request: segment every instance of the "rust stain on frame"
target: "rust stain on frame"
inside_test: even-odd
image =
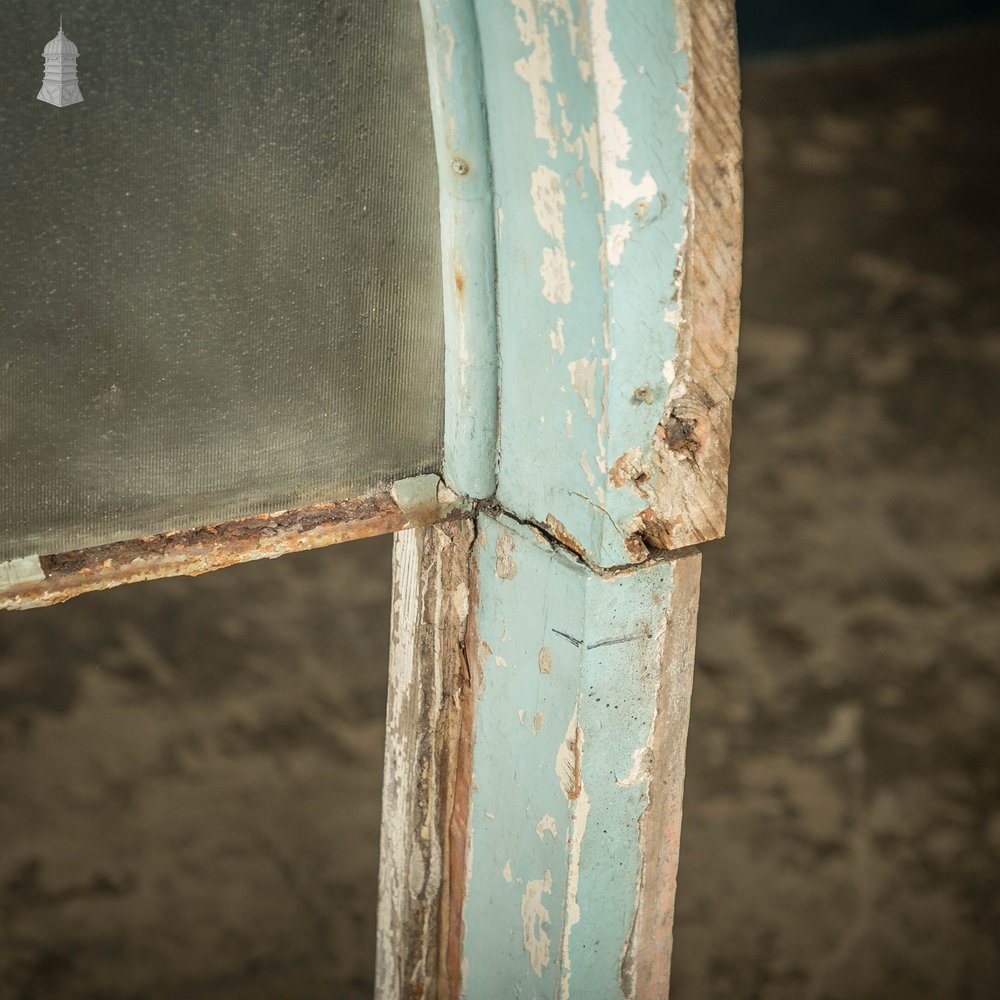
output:
[[[60,603],[86,592],[179,575],[194,576],[235,564],[329,545],[345,541],[468,516],[468,504],[431,495],[412,505],[401,506],[389,491],[358,498],[325,503],[206,526],[171,532],[39,557],[45,579],[0,590],[0,610],[22,610]]]

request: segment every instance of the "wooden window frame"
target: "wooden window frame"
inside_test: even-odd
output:
[[[553,996],[666,997],[700,558],[696,545],[723,536],[738,325],[742,211],[738,74],[732,0],[662,0],[636,5],[592,0],[421,0],[439,174],[445,332],[445,421],[442,474],[402,480],[366,496],[29,560],[0,576],[0,609],[33,608],[124,583],[187,574],[385,532],[396,533],[379,918],[377,993],[381,998],[511,995],[526,988]],[[587,815],[603,815],[612,833],[599,834]],[[604,703],[632,707],[609,722]]]

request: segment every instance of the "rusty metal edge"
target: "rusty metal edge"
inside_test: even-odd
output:
[[[181,575],[194,576],[252,560],[270,558],[347,541],[470,516],[471,504],[445,489],[419,503],[401,506],[391,488],[360,497],[318,504],[196,528],[170,532],[40,557],[45,580],[16,586],[0,591],[0,610],[24,610],[58,604],[87,592],[111,589],[120,585]]]

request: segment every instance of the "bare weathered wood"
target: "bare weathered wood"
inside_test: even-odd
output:
[[[462,521],[406,531],[396,535],[393,560],[392,640],[387,721],[380,861],[376,993],[381,1000],[452,996],[461,975],[461,900],[464,892],[467,813],[470,791],[470,745],[473,723],[473,698],[465,647],[470,605],[470,564],[474,533],[473,521]]]
[[[635,920],[621,968],[626,994],[642,1000],[668,997],[673,939],[673,922],[679,858],[685,758],[693,676],[701,563],[699,559],[681,559],[675,563],[672,589],[665,599],[664,639],[660,656],[656,714],[652,728],[648,804],[640,819],[639,837],[643,856]]]
[[[635,469],[637,476],[650,473],[655,502],[640,513],[637,529],[645,544],[668,550],[722,537],[725,530],[733,396],[735,392],[742,253],[742,134],[739,116],[740,91],[733,0],[676,0],[675,9],[679,41],[690,65],[688,173],[689,198],[678,280],[679,325],[673,376],[663,413],[655,432],[650,467]]]

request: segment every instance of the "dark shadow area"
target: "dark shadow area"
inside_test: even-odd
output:
[[[944,29],[955,29],[1000,19],[1000,0],[841,0],[837,4],[825,0],[736,0],[740,50],[743,57],[752,59],[780,52],[824,48],[865,41],[891,40]]]
[[[196,579],[175,579],[88,595],[62,606],[0,617],[0,996],[6,1000],[204,998],[208,999],[370,997],[372,988],[381,771],[387,672],[390,539],[385,537],[233,568]]]

